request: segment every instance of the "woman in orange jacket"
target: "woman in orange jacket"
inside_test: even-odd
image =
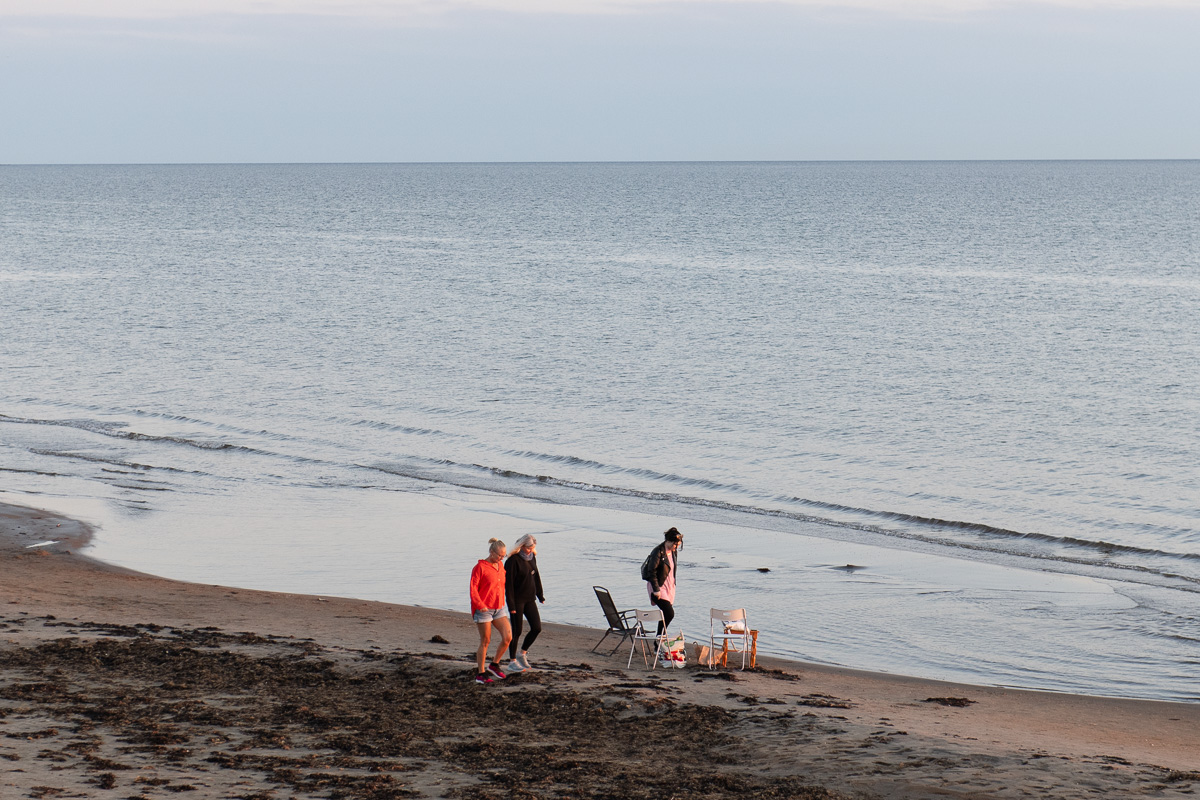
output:
[[[475,682],[486,685],[506,677],[499,663],[512,638],[512,633],[505,600],[505,569],[503,564],[506,554],[506,545],[501,541],[493,537],[489,542],[489,557],[478,561],[471,573],[470,592],[472,615],[480,636],[480,643],[477,653],[477,673]],[[493,628],[501,634],[502,640],[492,661],[484,668]]]

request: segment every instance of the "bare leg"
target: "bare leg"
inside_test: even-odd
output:
[[[507,650],[512,639],[512,632],[509,617],[505,617],[498,619],[494,619],[491,624],[501,635],[502,640],[498,648],[494,659],[494,663],[500,664],[505,651]],[[481,651],[486,655],[487,646],[485,642]]]
[[[485,622],[483,623],[476,623],[480,638],[480,644],[477,650],[476,656],[477,666],[477,673],[484,673],[486,657],[490,641],[492,622]],[[507,618],[505,622],[507,626]]]

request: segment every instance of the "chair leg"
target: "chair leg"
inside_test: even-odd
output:
[[[606,631],[602,639],[598,641],[594,647],[592,648],[590,652],[595,653],[599,647],[608,636],[611,631]]]
[[[746,667],[746,662],[747,656],[750,651],[750,642],[749,635],[748,633],[742,637],[742,647],[741,645],[742,664],[741,669],[744,671]]]
[[[648,660],[648,653],[647,644],[645,639],[639,639],[635,637],[631,649],[629,659],[627,662],[627,668],[631,667],[632,658],[634,651],[640,647],[644,666],[649,667],[652,669],[656,668],[662,645],[664,640],[660,639],[656,639],[656,646],[653,654],[654,662],[652,666]]]

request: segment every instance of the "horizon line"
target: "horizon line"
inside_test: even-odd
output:
[[[234,161],[92,162],[0,162],[0,167],[57,167],[74,166],[91,167],[114,166],[345,166],[396,165],[552,165],[687,164],[794,164],[817,163],[1005,163],[1028,162],[1177,162],[1200,161],[1200,157],[1085,157],[1073,158],[1051,157],[1028,157],[1023,158],[876,158],[782,159],[626,159],[536,160],[426,160],[400,161]]]

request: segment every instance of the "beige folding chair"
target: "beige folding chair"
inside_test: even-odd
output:
[[[657,667],[659,656],[667,637],[665,631],[661,635],[657,632],[659,624],[663,622],[663,614],[661,609],[656,608],[648,611],[635,610],[635,632],[632,637],[632,642],[627,668],[631,665],[634,652],[640,645],[645,665],[647,650],[646,646],[650,641],[655,643],[652,669]]]
[[[722,642],[721,651],[726,667],[729,653],[742,653],[742,669],[745,670],[746,658],[751,652],[751,632],[745,609],[725,610],[712,608],[710,612],[710,669],[716,664],[716,642]]]

